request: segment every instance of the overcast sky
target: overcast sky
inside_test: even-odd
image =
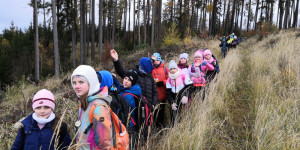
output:
[[[33,15],[33,9],[28,4],[30,0],[0,0],[0,35],[5,28],[7,29],[11,26],[11,22],[13,22],[16,27],[20,28],[24,31],[26,28],[27,30],[29,26],[32,21]],[[277,10],[277,6],[275,3],[274,11],[274,15],[273,22],[276,22],[276,18],[277,14],[276,15]],[[40,25],[43,21],[43,17],[41,12],[39,15],[39,23]],[[97,0],[96,1],[96,5],[98,5],[99,1]],[[98,22],[98,17],[94,17],[96,18],[96,22]],[[163,3],[167,2],[167,0],[163,0]],[[95,11],[97,13],[98,11],[98,7]],[[248,17],[244,16],[244,20]],[[49,1],[51,0],[47,0],[45,1]],[[254,7],[253,10],[255,9]]]

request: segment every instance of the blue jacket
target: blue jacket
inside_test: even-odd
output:
[[[120,84],[116,78],[114,78],[114,83],[120,91],[120,95],[122,96],[126,99],[126,100],[129,104],[130,106],[131,116],[133,119],[133,121],[136,121],[135,114],[133,110],[134,110],[136,106],[135,101],[135,97],[131,95],[128,94],[128,95],[123,96],[124,94],[126,93],[130,93],[135,95],[139,97],[140,95],[141,97],[142,91],[139,85],[137,84],[136,84],[129,88],[124,88],[124,86]],[[134,124],[131,119],[130,123],[130,127],[133,127],[134,125]]]
[[[50,146],[50,143],[51,139],[53,135],[52,124],[54,120],[46,124],[45,125],[42,129],[39,128],[36,121],[32,118],[32,114],[31,114],[27,117],[21,122],[24,126],[23,128],[20,128],[13,145],[11,149],[14,150],[54,150],[54,139],[51,144]],[[71,139],[67,131],[66,132],[65,136],[62,141],[63,142],[61,146],[60,145],[60,149],[67,149],[71,142]]]

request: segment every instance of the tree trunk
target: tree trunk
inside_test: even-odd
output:
[[[242,31],[242,27],[243,17],[244,5],[244,1],[246,0],[242,0],[242,7],[241,14],[240,27],[240,31]]]
[[[257,0],[256,3],[256,7],[254,21],[254,30],[258,29],[257,28],[257,20],[259,5],[259,0]],[[250,11],[250,10],[249,9],[249,11]]]
[[[83,10],[84,12],[83,5],[83,1],[85,0],[80,0],[80,64],[83,64],[84,46],[83,48],[84,36],[83,34],[84,30],[84,14]]]
[[[38,13],[37,4],[37,0],[34,0],[34,9],[33,14],[34,18],[33,16],[34,22],[33,20],[34,24],[34,42],[35,58],[35,81],[38,83],[40,79],[39,62],[39,47],[38,30]]]
[[[147,35],[146,32],[147,27],[146,24],[146,19],[147,21],[146,14],[146,7],[145,0],[143,0],[143,6],[144,4],[143,10],[143,14],[144,28],[144,44],[146,44]]]
[[[136,10],[135,9],[135,0],[133,0],[133,37],[132,46],[132,50],[136,49],[135,48],[135,29],[136,25],[135,18],[136,20],[135,14]]]
[[[224,4],[223,15],[223,19],[222,17],[223,21],[223,27],[224,33],[226,33],[226,29],[225,26],[226,28],[225,23],[225,18],[227,17],[224,17],[228,15],[225,15],[226,10],[225,12],[226,8],[226,4],[227,0],[224,0]],[[229,3],[229,2],[228,1],[228,3]]]
[[[251,0],[249,0],[248,6],[249,4],[248,13],[247,26],[247,33],[249,31],[250,19],[251,13],[250,15],[251,9]]]
[[[99,28],[98,36],[99,48],[98,46],[99,50],[99,59],[102,60],[102,56],[103,46],[102,42],[103,40],[103,24],[102,20],[103,14],[103,0],[99,0],[99,25],[98,29]]]
[[[131,28],[130,30],[131,18],[131,14],[130,16],[131,12],[131,0],[129,0],[129,16],[128,29],[128,38],[130,41]]]
[[[158,40],[160,44],[161,42],[162,28],[162,24],[161,26],[162,20],[162,16],[161,18],[162,14],[162,0],[158,0]]]
[[[184,31],[183,34],[184,32],[184,37],[188,36],[187,35],[187,27],[191,26],[189,24],[189,0],[184,0],[184,28],[183,26]]]
[[[272,25],[273,19],[273,10],[274,2],[271,2],[271,6],[270,15],[270,21],[269,21]]]
[[[91,58],[93,62],[95,59],[95,0],[92,0],[92,12],[91,16],[92,14],[91,31],[92,29],[91,34]]]
[[[210,35],[215,35],[216,31],[216,27],[217,23],[216,25],[217,13],[217,6],[218,0],[213,0],[213,8],[211,25]]]
[[[183,21],[184,17],[183,19],[182,8],[182,0],[178,0],[179,6],[179,11],[178,9],[179,13],[178,11],[179,19],[179,32],[183,33],[184,32],[183,25]],[[183,36],[182,34],[181,36]]]
[[[296,8],[294,14],[294,16],[293,20],[294,18],[293,23],[293,28],[297,28],[298,16],[299,2],[299,0],[297,0]]]
[[[113,50],[114,48],[114,46],[115,42],[114,44],[115,40],[116,28],[116,20],[117,20],[116,16],[117,18],[116,13],[117,9],[116,11],[117,7],[116,9],[117,5],[117,0],[114,0],[114,4],[113,2],[114,6],[113,13],[113,19],[112,23],[113,21],[112,27],[113,27],[112,31],[112,35],[111,46]]]
[[[150,0],[147,0],[147,33],[150,33],[151,29],[150,22],[150,15],[151,9]],[[147,39],[149,40],[146,42],[151,44],[151,34],[146,34],[149,36],[147,36],[148,38]]]
[[[285,15],[283,27],[284,29],[288,29],[287,28],[288,23],[287,25],[288,22],[289,13],[290,9],[289,11],[290,7],[290,0],[287,0],[286,2]]]
[[[170,18],[170,22],[173,22],[173,5],[174,7],[173,1],[175,0],[170,0],[171,4],[171,11]]]
[[[124,28],[123,26],[124,33],[123,37],[124,41],[123,39],[124,42],[126,38],[126,32],[127,28],[126,30],[127,24],[127,0],[124,0],[124,6],[125,4],[124,9]]]
[[[55,0],[51,0],[52,2],[52,10],[53,32],[53,36],[54,56],[55,72],[55,77],[58,78],[59,78],[59,73],[60,75],[59,70],[60,60],[59,56],[58,43],[58,35],[57,30],[56,13],[56,7]]]
[[[83,17],[84,15],[84,19],[83,32],[84,30],[83,34],[84,38],[83,36],[83,45],[84,49],[83,47],[84,53],[84,58],[83,63],[86,64],[87,64],[87,52],[88,52],[87,48],[88,50],[87,45],[87,30],[88,32],[87,27],[87,17],[86,13],[87,14],[86,8],[87,4],[86,6],[86,0],[84,0],[83,4],[84,3],[83,7],[84,11],[82,12],[84,12]]]
[[[73,0],[73,7],[74,5],[73,11],[73,15],[72,19],[73,23],[72,30],[72,46],[73,62],[73,67],[75,70],[76,66],[76,44],[77,38],[76,40],[77,28],[76,20],[77,18],[77,0]]]
[[[155,46],[154,45],[154,30],[155,28],[154,27],[155,23],[154,25],[155,15],[155,0],[152,0],[152,18],[151,25],[152,23],[151,27],[152,25],[151,36],[151,47]]]
[[[280,16],[279,19],[279,30],[283,29],[282,28],[282,23],[284,11],[283,6],[283,2],[284,4],[283,0],[279,0]]]
[[[233,28],[234,24],[235,15],[235,11],[236,7],[235,9],[236,5],[236,0],[234,0],[233,3],[232,14],[231,18],[231,22],[230,27],[231,25],[231,30],[229,31],[233,32],[234,26]]]
[[[86,26],[86,33],[85,31],[86,35],[86,39],[85,37],[86,43],[86,55],[85,60],[86,58],[86,63],[84,64],[87,64],[87,58],[89,57],[90,47],[89,48],[90,40],[90,35],[91,31],[90,27],[91,21],[91,17],[90,15],[91,9],[89,8],[87,13],[86,14],[86,23],[85,28]],[[90,4],[91,0],[89,0],[89,5],[90,7]],[[87,3],[86,6],[88,5]],[[88,17],[89,15],[89,19]]]
[[[225,29],[226,27],[225,32],[226,36],[228,34],[229,26],[230,26],[229,22],[230,8],[230,0],[228,2],[227,11],[226,18],[226,22]]]
[[[137,15],[138,25],[138,44],[140,47],[141,43],[141,39],[140,26],[140,0],[138,0],[138,9],[137,7],[138,11]]]

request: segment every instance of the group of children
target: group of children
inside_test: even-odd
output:
[[[148,136],[148,129],[153,123],[159,128],[166,126],[165,108],[168,102],[171,107],[171,121],[173,126],[176,116],[182,108],[190,103],[192,93],[204,89],[214,78],[219,71],[218,61],[214,57],[209,49],[201,49],[194,52],[194,62],[188,66],[189,57],[187,53],[180,54],[178,62],[171,60],[167,66],[159,53],[154,53],[151,58],[145,57],[141,58],[138,65],[133,66],[131,70],[124,69],[115,50],[111,50],[110,54],[113,59],[114,67],[117,75],[123,79],[122,84],[117,80],[116,75],[107,71],[96,71],[91,66],[85,65],[78,66],[73,72],[71,76],[71,84],[80,102],[77,119],[75,123],[77,133],[76,138],[76,144],[78,149],[127,149],[135,149],[135,145],[138,138]],[[63,132],[55,133],[55,128],[59,119],[54,113],[55,103],[54,95],[49,91],[44,89],[37,92],[33,98],[32,105],[34,112],[22,121],[22,126],[11,149],[28,149],[32,150],[39,149],[67,149],[71,143],[71,139],[67,131],[65,122],[60,127]],[[58,135],[58,140],[51,140]],[[142,133],[143,136],[136,136]],[[125,125],[126,129],[121,127]]]
[[[224,57],[226,56],[229,49],[232,48],[236,48],[236,46],[240,43],[242,39],[239,36],[239,38],[233,33],[227,36],[227,37],[225,36],[224,35],[222,39],[217,38],[221,41],[221,42],[219,46],[221,47],[221,54],[222,58],[226,58]]]

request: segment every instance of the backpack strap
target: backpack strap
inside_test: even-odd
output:
[[[165,78],[168,79],[168,76],[165,65],[164,64],[163,70],[164,68]]]
[[[123,95],[123,99],[126,95],[131,95],[135,97],[136,98],[138,98],[138,96],[134,94],[125,92]]]
[[[122,97],[125,99],[124,97],[127,95],[130,95],[136,98],[137,99],[139,97],[134,94],[125,92]],[[130,119],[135,126],[136,124],[136,123],[133,118],[134,117],[130,117]]]

